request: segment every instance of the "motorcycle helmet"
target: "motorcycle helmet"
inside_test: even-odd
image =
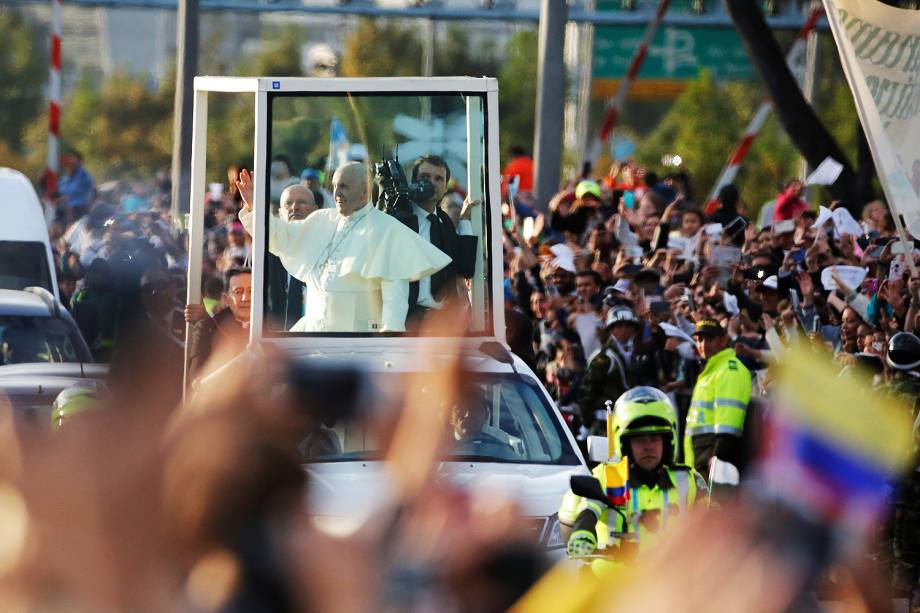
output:
[[[59,430],[69,420],[74,416],[81,413],[97,409],[101,398],[101,386],[98,382],[89,380],[77,383],[61,391],[53,401],[51,418],[52,429]]]
[[[674,464],[677,445],[677,412],[667,395],[654,387],[640,386],[627,391],[618,398],[609,419],[612,423],[608,424],[608,432],[612,442],[614,455],[620,457],[625,454],[628,448],[624,441],[627,437],[642,434],[664,434],[665,448],[663,459],[664,464]]]
[[[889,366],[897,370],[908,371],[916,369],[920,364],[920,338],[911,333],[905,332],[900,332],[892,336],[889,341],[886,360]]]

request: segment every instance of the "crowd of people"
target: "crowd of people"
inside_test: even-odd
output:
[[[108,457],[130,454],[144,437],[164,441],[132,462],[130,470],[160,476],[164,485],[156,499],[164,511],[134,510],[150,522],[140,534],[114,548],[113,558],[126,563],[124,574],[146,586],[145,597],[177,598],[203,610],[367,610],[369,602],[385,602],[391,610],[425,610],[425,603],[446,602],[463,611],[504,610],[546,569],[536,550],[514,528],[513,504],[485,506],[446,487],[420,493],[424,476],[396,450],[389,455],[405,488],[376,534],[338,542],[302,523],[296,510],[305,487],[285,428],[311,418],[292,406],[274,410],[268,384],[245,376],[171,414],[182,393],[183,346],[189,342],[192,374],[201,373],[213,353],[237,353],[247,340],[252,292],[252,239],[244,224],[250,182],[242,164],[228,169],[227,182],[202,195],[206,204],[201,304],[186,304],[187,238],[173,230],[166,172],[153,181],[94,185],[77,152],[71,152],[60,191],[46,201],[46,217],[58,260],[61,295],[99,361],[112,361],[112,396],[135,409],[156,405],[149,419],[118,420],[104,432],[83,430],[74,435],[82,447],[22,447],[4,469],[12,479],[23,458],[72,459],[119,436]],[[712,204],[696,197],[690,175],[682,170],[662,176],[631,161],[613,164],[605,176],[578,176],[552,198],[545,213],[531,197],[532,167],[524,150],[517,147],[503,179],[504,308],[508,343],[546,386],[580,443],[606,431],[608,405],[636,387],[657,389],[678,409],[673,462],[690,464],[708,478],[709,458],[716,454],[744,470],[753,452],[749,429],[759,401],[771,391],[770,369],[786,347],[802,344],[832,357],[842,371],[868,369],[879,391],[900,394],[916,412],[920,390],[920,342],[910,336],[920,323],[920,277],[913,272],[917,251],[900,241],[894,221],[884,202],[809,204],[802,183],[791,179],[758,214],[734,185],[725,186]],[[912,471],[893,501],[896,517],[888,521],[877,550],[899,591],[916,590],[920,542],[920,482]],[[53,579],[60,590],[95,603],[137,610],[127,587],[116,585],[117,571],[100,572],[92,586],[81,588],[79,574],[62,568],[85,541],[66,538],[62,554],[41,550],[35,558],[58,566],[28,568],[21,585],[35,587]],[[281,219],[298,221],[336,204],[328,190],[332,177],[308,167],[297,178],[286,159],[276,157],[271,163],[271,198]],[[750,384],[722,401],[742,406],[732,437],[700,447],[692,427],[706,428],[700,409],[707,401],[700,393],[717,360]],[[78,485],[23,495],[38,508],[79,497],[75,488],[96,478],[111,489],[111,505],[137,503],[140,484],[122,482],[113,467],[94,455]],[[460,236],[465,195],[446,179],[435,203]],[[287,291],[265,307],[288,327],[304,315],[302,292],[292,319]],[[157,563],[147,567],[130,557],[138,545],[155,547]],[[193,494],[182,489],[196,470],[208,477]],[[380,424],[398,447],[400,429],[419,425]],[[445,394],[456,393],[453,371],[443,373]],[[407,586],[409,595],[388,593],[394,583]],[[42,469],[52,484],[61,481],[49,465]],[[426,576],[426,565],[437,563],[438,576]],[[345,580],[349,597],[331,588]],[[429,526],[422,539],[414,540],[419,526]],[[89,536],[111,539],[100,527]],[[417,460],[420,467],[434,463],[434,456]],[[471,529],[445,530],[453,521]],[[470,275],[452,273],[461,286]],[[468,544],[455,534],[476,534]],[[111,529],[130,532],[119,520]],[[153,377],[149,358],[158,356]],[[320,556],[335,551],[333,563]]]
[[[915,335],[920,311],[920,279],[914,269],[919,257],[913,241],[901,242],[893,216],[883,202],[809,204],[802,182],[790,179],[758,216],[733,184],[722,188],[715,203],[696,199],[689,176],[681,170],[660,178],[651,170],[629,162],[613,165],[604,177],[580,176],[552,198],[544,215],[520,192],[505,229],[505,299],[510,343],[516,352],[529,358],[580,440],[609,431],[607,406],[641,385],[664,391],[677,410],[683,442],[675,452],[675,461],[688,464],[710,479],[710,458],[717,456],[744,472],[758,450],[757,421],[772,392],[771,370],[789,346],[804,346],[833,360],[843,373],[868,372],[879,394],[903,397],[916,420],[920,397],[920,342]],[[901,591],[917,590],[919,479],[914,463],[890,501],[894,507],[878,557],[890,564],[894,586]]]

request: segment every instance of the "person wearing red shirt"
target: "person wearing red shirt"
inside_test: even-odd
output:
[[[774,212],[774,223],[780,221],[796,219],[804,212],[811,209],[809,204],[801,198],[804,188],[804,186],[801,181],[794,179],[787,183],[783,192],[777,197]]]
[[[506,197],[509,183],[516,175],[520,177],[520,182],[518,188],[518,192],[533,192],[533,161],[529,156],[524,148],[519,146],[512,146],[510,150],[511,159],[506,166],[502,174],[502,179],[501,192],[503,197]]]

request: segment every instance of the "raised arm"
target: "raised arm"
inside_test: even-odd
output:
[[[295,254],[296,246],[307,239],[308,226],[305,220],[290,222],[284,221],[273,215],[269,215],[268,247],[270,252],[282,258]],[[240,193],[243,204],[238,217],[248,234],[253,235],[253,175],[243,168],[236,183]],[[285,268],[290,268],[285,264]]]

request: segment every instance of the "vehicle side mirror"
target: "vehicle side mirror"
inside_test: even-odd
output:
[[[587,447],[589,459],[590,461],[598,463],[606,462],[608,459],[608,438],[600,436],[589,436],[587,440]]]
[[[598,501],[610,506],[609,502],[597,479],[591,476],[579,475],[570,477],[570,487],[573,493],[580,497],[587,498]]]

